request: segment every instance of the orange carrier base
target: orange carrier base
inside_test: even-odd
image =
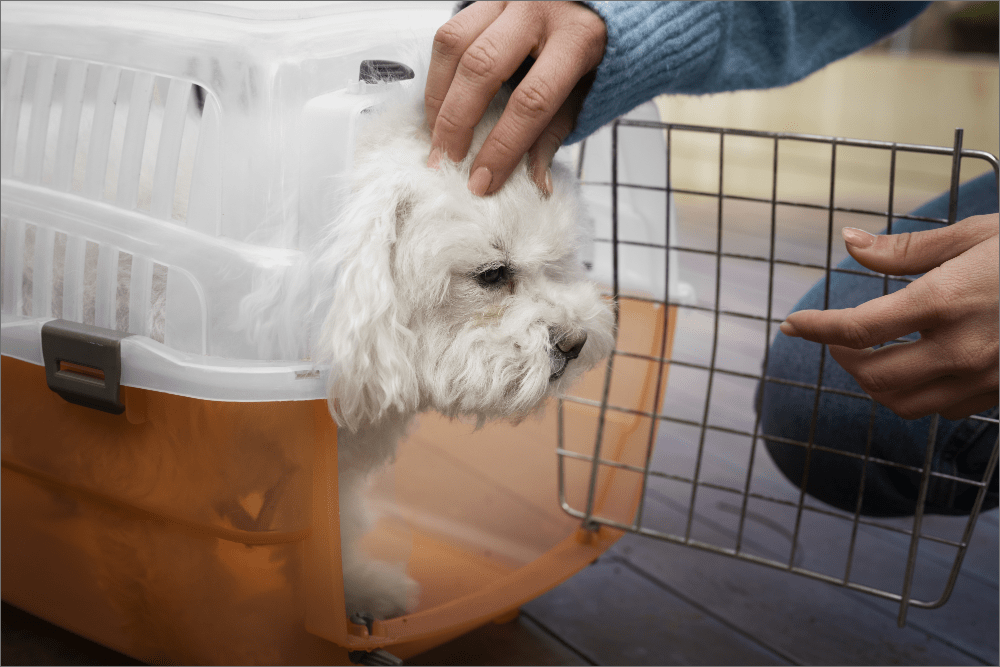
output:
[[[420,415],[412,435],[401,445],[396,463],[373,483],[373,504],[382,516],[364,543],[375,558],[406,560],[409,574],[421,584],[420,604],[414,613],[366,627],[348,622],[343,607],[336,483],[336,429],[323,402],[215,403],[123,386],[124,415],[113,415],[70,404],[48,389],[43,368],[5,356],[2,360],[2,597],[13,605],[138,659],[153,663],[350,664],[349,652],[384,648],[400,658],[410,657],[495,619],[511,619],[519,606],[564,581],[606,551],[622,534],[605,527],[591,533],[560,508],[557,405],[519,425],[495,424],[480,429],[431,414]],[[636,412],[654,412],[658,362],[621,354],[616,357],[608,404],[630,410],[606,410],[601,458],[642,467],[654,422]],[[661,304],[622,298],[618,351],[654,358],[671,349],[674,317],[665,320]],[[594,513],[630,522],[641,493],[642,474],[602,466],[594,493]],[[566,400],[562,413],[564,450],[592,456],[600,409]],[[580,510],[587,505],[591,462],[564,456],[561,470],[566,503]],[[573,394],[600,403],[606,371],[600,367],[583,379]]]

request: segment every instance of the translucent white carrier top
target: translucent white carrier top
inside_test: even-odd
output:
[[[390,60],[416,66],[414,55],[428,52],[434,31],[450,17],[453,3],[171,2],[4,2],[2,28],[2,138],[0,149],[2,188],[2,354],[41,365],[39,331],[46,320],[63,319],[135,334],[122,341],[122,384],[207,399],[257,401],[323,398],[325,369],[314,369],[301,345],[267,349],[253,343],[239,314],[243,298],[279,282],[283,272],[298,265],[338,208],[337,194],[349,169],[355,119],[377,99],[382,86],[358,82],[363,61]],[[659,210],[624,212],[621,225],[633,218],[640,229],[632,236],[662,243],[664,212]],[[656,294],[656,258],[625,262],[641,269],[622,284]],[[596,280],[610,284],[610,262],[592,258]],[[597,235],[608,237],[606,223],[598,219]]]

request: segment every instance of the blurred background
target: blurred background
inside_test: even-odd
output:
[[[797,83],[778,89],[699,96],[662,96],[656,100],[664,122],[779,132],[801,133],[939,146],[952,146],[955,128],[964,128],[964,147],[1000,154],[1000,68],[998,64],[998,2],[935,2],[903,30],[863,51],[832,64]],[[770,194],[772,145],[768,140],[732,140],[725,154],[727,187],[735,194]],[[840,201],[886,197],[888,179],[888,154],[875,158],[872,151],[846,150],[838,154],[837,188]],[[895,211],[914,209],[931,195],[948,190],[947,170],[941,166],[951,158],[908,155],[897,164],[900,176]],[[678,160],[683,159],[684,170],[674,170],[674,185],[680,188],[718,190],[718,143],[715,137],[686,135],[674,149]],[[822,197],[829,192],[829,147],[801,143],[781,159],[794,161],[799,177],[781,182],[783,191]],[[986,164],[963,163],[962,181],[968,180],[984,172]]]

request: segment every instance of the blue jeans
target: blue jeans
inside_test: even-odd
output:
[[[878,404],[874,412],[870,457],[910,466],[917,470],[863,460],[842,453],[865,454],[873,401],[822,391],[819,400],[815,428],[811,428],[816,390],[765,381],[758,388],[758,404],[766,446],[774,462],[789,480],[817,499],[853,514],[864,472],[862,513],[871,516],[905,516],[914,514],[932,417],[907,421]],[[970,419],[951,421],[940,417],[932,462],[933,471],[981,482],[998,436],[997,424]],[[785,336],[779,332],[770,350],[766,376],[808,383],[814,387],[818,383],[821,345]],[[959,515],[970,513],[978,488],[970,484],[931,476],[925,508],[928,513]],[[883,279],[874,277],[831,273],[829,309],[852,307],[882,295]],[[957,219],[999,211],[995,175],[991,172],[960,187]],[[863,394],[855,380],[836,363],[826,351],[821,386]],[[819,281],[792,309],[823,309],[825,280]],[[947,219],[948,194],[915,210],[914,215]],[[900,220],[893,222],[893,233],[924,230],[942,226],[935,223]],[[814,445],[831,451],[813,449],[808,466],[808,477],[803,481],[807,455],[805,446],[767,438],[769,436],[807,443],[812,429]],[[983,503],[983,510],[998,506],[998,485],[995,471]],[[838,267],[864,270],[854,259],[848,257]],[[890,293],[903,288],[906,282],[889,280]],[[997,407],[979,414],[996,419]]]

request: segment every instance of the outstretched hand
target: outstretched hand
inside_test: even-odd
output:
[[[846,227],[842,232],[849,252],[860,264],[874,271],[894,275],[926,274],[899,291],[867,302],[855,308],[822,311],[805,310],[792,313],[781,326],[782,333],[829,345],[831,355],[871,397],[905,419],[916,419],[936,412],[954,421],[998,405],[998,297],[999,215],[974,216],[949,227],[921,232],[876,236]],[[871,349],[873,345],[888,342],[917,331],[920,340]]]
[[[606,31],[603,19],[584,5],[574,2],[477,2],[458,13],[436,33],[425,92],[425,105],[428,124],[432,132],[432,149],[427,166],[436,167],[444,156],[457,163],[467,156],[475,128],[503,82],[512,76],[529,55],[536,60],[512,94],[506,108],[473,162],[468,188],[480,197],[498,191],[527,152],[532,178],[545,193],[551,193],[551,176],[548,169],[556,152],[573,127],[590,82],[583,80],[602,60],[606,44]]]

